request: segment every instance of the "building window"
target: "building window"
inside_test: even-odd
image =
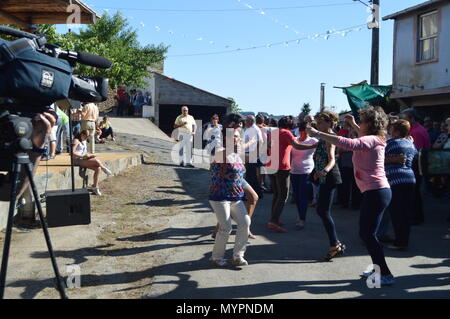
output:
[[[438,11],[434,11],[419,16],[418,53],[418,57],[417,62],[422,62],[433,61],[437,59],[438,49],[437,45],[438,41]]]

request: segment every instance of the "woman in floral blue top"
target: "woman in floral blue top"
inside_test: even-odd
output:
[[[233,127],[233,128],[224,129],[223,135],[224,139],[223,147],[216,150],[211,167],[211,183],[209,199],[211,206],[216,214],[217,220],[220,226],[216,237],[211,259],[212,263],[217,266],[227,266],[228,262],[224,258],[227,242],[232,229],[232,218],[237,222],[237,230],[233,256],[232,264],[236,266],[244,266],[249,264],[244,258],[244,254],[246,249],[249,233],[250,219],[243,201],[244,196],[243,179],[245,172],[245,166],[238,153],[238,146],[240,142],[240,134],[238,130],[237,131],[239,120],[233,121],[233,117],[240,118],[234,114],[230,114],[224,122],[224,128]],[[233,145],[227,146],[227,132],[224,130],[230,131],[228,134],[234,130],[233,141]]]

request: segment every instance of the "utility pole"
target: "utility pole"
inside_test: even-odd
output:
[[[325,107],[325,83],[321,83],[320,94],[320,112],[323,112]]]
[[[371,85],[379,85],[379,55],[380,33],[380,15],[379,17],[380,9],[380,0],[373,0],[373,13],[375,21],[372,30],[372,41],[371,64]]]
[[[379,61],[380,27],[380,0],[369,0],[370,5],[366,3],[361,0],[352,0],[359,2],[364,5],[370,9],[371,15],[367,22],[367,27],[372,30],[372,38],[371,61],[371,68],[370,85],[379,85]]]

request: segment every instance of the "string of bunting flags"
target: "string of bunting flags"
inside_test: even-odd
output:
[[[293,27],[286,24],[279,20],[279,19],[272,16],[262,9],[259,9],[248,3],[244,2],[241,0],[236,0],[237,2],[250,10],[254,11],[255,13],[268,19],[274,23],[280,26],[285,30],[291,31],[295,33],[297,35],[305,35]]]
[[[190,39],[194,41],[206,43],[217,48],[223,48],[223,50],[203,53],[182,54],[170,55],[166,58],[179,57],[199,56],[206,55],[211,55],[245,51],[266,48],[270,48],[283,45],[287,47],[291,44],[299,45],[302,42],[306,40],[328,39],[333,36],[340,35],[344,37],[351,32],[361,32],[366,24],[354,26],[339,30],[332,29],[320,34],[306,35],[293,27],[285,24],[280,20],[267,13],[264,9],[259,9],[246,2],[239,0],[235,0],[249,10],[252,10],[270,20],[284,29],[292,32],[298,35],[303,35],[302,37],[294,39],[246,47],[236,47],[229,44],[219,44],[213,39],[203,36],[193,36],[183,32],[177,32],[171,29],[166,29],[158,25],[149,26],[144,21],[140,21],[139,24],[141,28],[149,28],[159,33],[166,33],[172,37],[181,37],[185,39]],[[114,8],[104,8],[103,11],[108,12]],[[132,20],[136,19],[132,16],[126,16]]]
[[[306,40],[316,40],[321,38],[327,40],[334,35],[340,35],[345,37],[351,32],[359,32],[363,30],[366,24],[363,24],[339,30],[329,30],[324,33],[320,34],[316,34],[294,39],[283,41],[248,47],[232,49],[227,50],[204,53],[180,54],[167,56],[167,58],[178,57],[200,56],[221,54],[228,53],[245,51],[266,48],[270,48],[281,45],[288,46],[293,43],[297,45]]]

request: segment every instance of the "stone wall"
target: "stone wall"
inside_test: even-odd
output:
[[[37,174],[34,178],[37,189],[39,194],[44,193],[47,184],[47,191],[57,190],[71,189],[71,169],[69,167],[63,171],[56,173],[48,172],[48,179],[46,174]],[[140,154],[129,154],[129,156],[113,160],[105,161],[105,163],[114,174],[120,173],[128,168],[140,165],[142,162]],[[9,211],[9,202],[0,201],[0,230],[6,227],[8,211]],[[83,185],[83,181],[79,173],[79,167],[74,167],[75,177],[75,188],[81,188]],[[93,170],[87,170],[90,185],[92,184],[93,176]],[[107,178],[106,174],[101,173],[100,176],[100,181]],[[44,211],[45,213],[45,204],[43,204]]]

